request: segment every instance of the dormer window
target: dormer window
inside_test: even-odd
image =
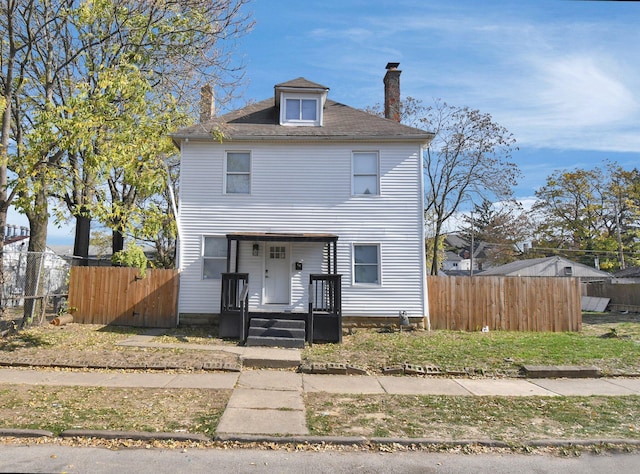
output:
[[[281,105],[280,122],[283,125],[298,126],[321,126],[321,120],[320,95],[306,95],[283,93],[281,100]]]
[[[323,109],[328,93],[328,88],[319,84],[314,83],[302,78],[275,85],[275,101],[276,105],[279,109],[279,121],[280,125],[291,126],[322,126],[323,122]]]
[[[318,99],[286,98],[285,101],[285,115],[286,121],[310,121],[315,122],[317,118]]]

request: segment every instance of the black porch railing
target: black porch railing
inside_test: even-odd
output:
[[[248,322],[248,273],[222,273],[221,300],[221,316],[219,324],[219,337],[239,337],[244,341],[246,337]]]
[[[335,274],[311,274],[309,281],[309,295],[308,313],[279,313],[274,317],[286,319],[306,319],[306,340],[311,344],[316,341],[342,342],[342,322],[341,275]],[[238,338],[242,341],[246,340],[249,324],[249,318],[254,317],[266,317],[271,313],[255,312],[249,312],[248,303],[248,273],[223,273],[221,292],[222,297],[219,330],[220,337]]]
[[[341,275],[337,274],[311,274],[309,282],[309,294],[308,323],[309,329],[307,333],[308,341],[311,345],[316,338],[322,340],[333,342],[342,342],[342,316],[341,285]]]

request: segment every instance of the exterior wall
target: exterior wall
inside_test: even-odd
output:
[[[427,314],[425,288],[422,212],[423,207],[421,178],[422,166],[419,144],[390,143],[382,145],[355,143],[305,144],[261,143],[254,145],[239,143],[206,143],[191,141],[182,145],[180,204],[180,240],[179,257],[181,273],[179,313],[218,313],[220,306],[220,280],[202,280],[202,236],[222,236],[234,232],[332,233],[339,236],[337,247],[338,273],[343,274],[343,316],[391,317],[403,309],[411,317],[422,317]],[[286,307],[269,307],[275,310],[306,310],[308,274],[322,270],[323,244],[309,243],[291,243],[291,304]],[[379,151],[380,167],[380,196],[351,196],[351,157],[352,151]],[[354,243],[379,243],[381,251],[382,285],[373,287],[355,286],[352,282],[352,247]],[[225,150],[252,151],[251,195],[227,195],[223,194]],[[249,272],[251,309],[261,306],[265,242],[260,242],[260,256],[252,257],[250,248],[254,242],[242,242],[238,272]],[[299,260],[304,260],[303,271],[296,272],[292,265]]]

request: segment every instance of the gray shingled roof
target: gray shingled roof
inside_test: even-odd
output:
[[[329,90],[329,88],[325,86],[308,80],[303,77],[300,77],[295,79],[278,84],[275,85],[275,88],[279,88],[288,87],[297,88],[322,89]]]
[[[382,118],[328,99],[325,103],[323,125],[319,127],[299,126],[283,126],[279,124],[279,116],[273,97],[218,117],[210,121],[181,129],[171,135],[176,142],[184,139],[213,140],[213,133],[216,129],[222,132],[226,140],[250,140],[289,139],[293,140],[342,139],[409,140],[426,143],[434,136],[430,132],[403,125],[392,120]],[[318,88],[327,87],[299,78],[280,84],[275,87]]]

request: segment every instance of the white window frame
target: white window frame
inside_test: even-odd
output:
[[[252,168],[253,164],[252,155],[251,151],[247,150],[225,150],[224,169],[224,173],[223,194],[234,196],[242,196],[251,194],[252,184],[252,179],[253,173]],[[232,172],[228,171],[228,158],[229,154],[247,154],[249,158],[249,172]],[[249,178],[249,188],[247,192],[229,192],[227,188],[229,175],[247,175]]]
[[[201,279],[205,281],[214,280],[221,280],[221,278],[209,277],[205,275],[205,262],[208,260],[218,260],[224,262],[224,268],[221,273],[225,272],[226,270],[227,255],[228,249],[226,236],[214,235],[203,235],[201,243],[201,256],[202,262],[201,275]],[[205,248],[207,239],[218,239],[224,241],[225,256],[207,256],[205,253]]]
[[[370,242],[356,242],[352,244],[352,286],[373,287],[378,287],[382,286],[382,270],[381,251],[381,247],[380,243]],[[364,247],[362,246],[372,247],[376,247],[377,251],[377,282],[360,282],[356,281],[356,247]]]
[[[380,196],[381,192],[380,187],[380,154],[378,150],[360,150],[352,152],[351,163],[351,170],[352,192],[352,196]],[[356,155],[375,155],[376,159],[376,168],[375,175],[371,173],[360,173],[356,174],[355,165]],[[377,189],[375,193],[368,193],[370,194],[356,192],[356,178],[360,176],[375,176]]]
[[[301,94],[289,93],[283,93],[280,102],[280,124],[288,126],[320,126],[322,123],[322,118],[321,97],[317,95]],[[310,100],[315,102],[315,114],[316,116],[314,120],[304,119],[301,118],[301,111],[298,119],[288,119],[286,115],[287,105],[287,100]]]

